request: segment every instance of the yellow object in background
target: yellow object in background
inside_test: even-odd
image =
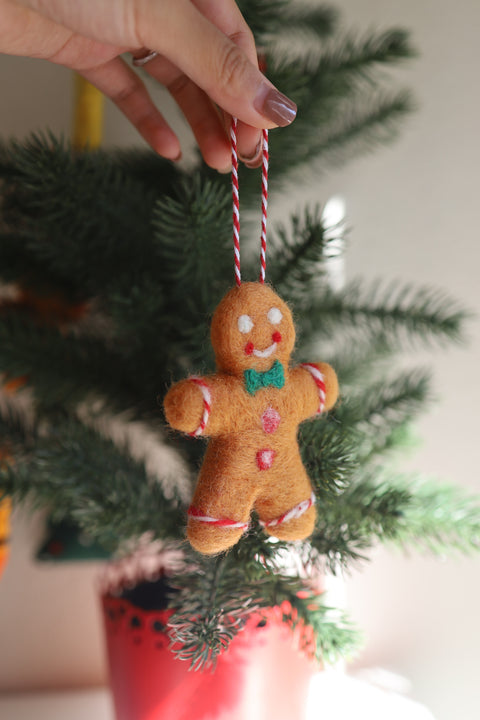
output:
[[[11,500],[7,497],[0,501],[0,578],[8,560],[9,552],[10,530]]]
[[[104,97],[101,92],[82,77],[76,74],[75,79],[74,116],[72,144],[76,150],[89,149],[93,149],[98,148],[102,140]]]

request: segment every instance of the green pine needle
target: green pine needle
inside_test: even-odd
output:
[[[262,617],[261,608],[278,607],[284,620],[292,629],[304,630],[307,625],[313,637],[306,630],[304,650],[313,653],[318,660],[333,662],[351,654],[358,649],[360,636],[344,614],[325,605],[323,598],[309,588],[299,579],[285,575],[266,572],[252,581],[247,574],[239,587],[238,578],[238,565],[228,555],[212,559],[202,559],[191,573],[173,579],[173,584],[180,591],[175,600],[176,605],[180,604],[182,610],[176,610],[170,620],[170,636],[173,650],[177,657],[188,662],[193,670],[205,669],[214,666],[218,658],[228,647],[233,639],[246,625],[249,620]],[[313,638],[313,644],[307,641]]]
[[[373,468],[370,472],[363,470],[355,481],[335,499],[322,504],[315,532],[310,541],[315,553],[323,557],[328,568],[333,572],[350,567],[354,563],[368,559],[368,553],[377,542],[389,543],[401,548],[424,549],[441,556],[454,549],[466,553],[480,550],[480,504],[478,499],[470,497],[460,488],[413,475],[395,476]]]
[[[307,291],[314,292],[326,273],[328,260],[339,255],[339,240],[343,238],[343,225],[334,226],[327,226],[321,216],[321,212],[318,206],[312,209],[307,206],[302,214],[296,213],[291,216],[290,228],[280,224],[272,235],[269,255],[270,281],[282,297],[287,297],[293,302],[301,287],[302,295]]]
[[[386,287],[382,287],[382,283],[374,282],[367,286],[358,280],[351,283],[343,290],[335,293],[326,289],[323,295],[312,300],[306,298],[299,320],[302,333],[308,336],[317,331],[328,337],[336,331],[341,336],[352,330],[362,337],[382,338],[384,342],[396,348],[402,345],[423,344],[431,345],[433,340],[440,344],[448,342],[459,342],[463,340],[465,322],[470,317],[470,313],[462,308],[443,291],[428,287],[415,287],[410,284],[403,285],[391,283]]]
[[[124,540],[153,530],[157,537],[176,537],[182,534],[183,512],[175,499],[167,498],[160,484],[146,477],[144,466],[126,453],[120,452],[113,443],[73,420],[64,420],[56,429],[52,428],[48,436],[37,436],[26,452],[15,457],[13,464],[0,467],[0,493],[11,496],[15,502],[30,501],[35,508],[50,508],[57,520],[65,518],[73,520],[93,538],[114,551]]]
[[[253,33],[258,47],[271,47],[288,34],[290,38],[294,37],[304,42],[309,41],[314,43],[331,36],[337,26],[338,14],[334,8],[325,5],[315,6],[298,3],[293,5],[287,0],[265,0],[260,4],[254,0],[240,0],[238,4],[240,9]]]
[[[415,417],[430,399],[430,373],[424,370],[416,369],[400,373],[393,379],[383,378],[379,381],[374,381],[354,391],[350,391],[348,397],[340,403],[334,413],[334,417],[342,426],[345,431],[352,428],[368,437],[372,437],[373,443],[377,440],[376,436],[384,431],[386,425],[389,428],[401,425]]]
[[[323,418],[305,423],[300,427],[299,436],[299,443],[304,464],[313,483],[318,497],[334,496],[345,489],[348,485],[359,464],[358,438],[354,432],[346,429],[331,416],[327,419]]]
[[[394,486],[411,493],[410,500],[403,513],[392,537],[394,543],[407,548],[421,548],[438,555],[449,554],[454,550],[467,554],[478,551],[480,547],[480,498],[471,495],[463,488],[443,483],[431,478],[402,476],[391,481]]]

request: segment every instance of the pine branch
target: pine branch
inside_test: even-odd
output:
[[[178,658],[187,661],[194,670],[205,669],[214,666],[220,653],[226,650],[237,633],[245,626],[253,601],[243,587],[239,590],[237,581],[236,593],[232,585],[232,577],[227,572],[227,561],[224,556],[209,561],[204,559],[195,569],[193,573],[185,574],[173,580],[174,587],[180,590],[176,597],[176,611],[170,619],[170,636],[173,644],[172,648]]]
[[[110,442],[73,420],[66,420],[46,437],[37,437],[33,446],[22,456],[17,456],[13,465],[0,468],[0,492],[11,496],[15,502],[31,501],[34,508],[52,507],[54,520],[66,518],[74,521],[94,539],[110,549],[114,549],[124,540],[151,531],[158,538],[182,537],[183,513],[176,499],[167,499],[161,485],[148,479],[142,464],[133,460],[127,452],[122,453]]]
[[[295,60],[275,58],[269,68],[269,75],[273,82],[282,81],[287,84],[279,85],[289,92],[297,92],[295,99],[303,111],[311,111],[315,108],[321,108],[319,101],[320,96],[323,104],[323,120],[331,111],[332,105],[340,100],[352,99],[361,91],[369,93],[380,86],[385,79],[384,68],[415,57],[416,53],[411,44],[408,33],[401,29],[391,29],[384,32],[371,32],[363,38],[357,39],[352,36],[336,36],[327,47],[322,43],[318,43],[316,50],[312,50],[306,60],[299,58]]]
[[[305,651],[310,652],[320,659],[333,662],[343,656],[351,654],[358,646],[358,634],[343,614],[326,607],[321,597],[305,587],[301,580],[286,575],[266,573],[252,581],[246,576],[240,588],[238,582],[238,564],[231,561],[230,556],[224,556],[211,560],[202,560],[192,573],[175,578],[173,582],[180,592],[176,595],[175,604],[177,608],[170,621],[172,648],[178,658],[188,661],[193,669],[198,670],[214,666],[219,655],[226,650],[233,639],[261,608],[278,607],[281,621],[302,632]]]
[[[378,336],[372,335],[365,337],[351,337],[341,338],[334,348],[330,348],[325,358],[335,369],[343,395],[383,375],[395,361],[395,354],[382,333]],[[302,358],[311,357],[315,344],[310,348],[311,338],[300,338],[297,354]]]
[[[47,263],[43,263],[33,259],[27,248],[29,238],[18,232],[0,232],[0,281],[7,283],[19,282],[23,286],[27,285],[33,288],[45,288],[56,284],[58,289],[64,290],[56,276],[52,274]],[[0,217],[0,228],[1,226],[1,215]]]
[[[300,427],[299,436],[299,443],[303,462],[312,481],[317,497],[321,499],[334,497],[347,487],[358,467],[359,462],[358,439],[351,429],[346,430],[332,415],[327,418],[320,418],[304,424]]]
[[[480,550],[480,498],[469,494],[462,488],[440,483],[435,479],[427,479],[420,477],[401,476],[393,480],[394,486],[411,494],[410,500],[400,518],[392,538],[394,543],[404,547],[422,548],[433,553],[442,555],[455,550],[468,554]]]
[[[295,122],[285,130],[283,135],[271,133],[271,163],[272,189],[277,191],[284,180],[284,174],[302,166],[302,172],[312,173],[312,166],[317,172],[324,172],[325,163],[337,165],[359,154],[372,151],[377,146],[391,143],[396,137],[406,117],[411,114],[415,106],[411,94],[405,91],[389,92],[373,87],[366,90],[362,97],[345,102],[342,98],[336,98],[322,107],[321,94],[315,95],[315,104],[311,108],[301,109]]]
[[[351,442],[356,444],[356,458],[358,462],[366,462],[368,458],[391,448],[395,439],[400,439],[404,430],[415,416],[424,408],[430,397],[430,372],[417,369],[398,374],[393,380],[384,379],[370,383],[358,392],[350,394],[331,414],[339,424],[344,434],[354,433]]]
[[[314,162],[317,171],[323,170],[326,162],[338,163],[351,158],[353,153],[360,153],[393,140],[406,116],[411,113],[415,105],[410,92],[390,90],[392,83],[385,72],[385,68],[416,56],[407,32],[400,29],[392,29],[385,32],[372,32],[360,39],[335,35],[331,43],[326,47],[320,35],[315,42],[296,43],[299,51],[291,58],[291,43],[288,52],[269,47],[266,58],[268,78],[298,105],[297,119],[289,127],[270,133],[270,190],[278,190],[287,178],[292,181],[292,170],[308,164],[310,174]],[[257,208],[261,174],[241,167],[239,177],[243,207]],[[214,177],[213,172],[203,169],[205,177]],[[286,32],[290,33],[288,20],[284,19]]]
[[[411,498],[408,490],[389,486],[388,481],[375,483],[371,478],[372,472],[367,479],[353,484],[333,501],[323,503],[319,513],[315,530],[309,541],[315,553],[323,557],[327,568],[335,574],[340,569],[346,569],[353,564],[367,559],[367,552],[378,542],[385,542],[394,538],[403,515]]]
[[[413,110],[413,102],[409,93],[402,91],[392,92],[386,89],[388,81],[384,73],[384,67],[412,58],[415,54],[405,30],[394,30],[371,34],[359,40],[348,37],[335,38],[332,48],[325,50],[321,44],[305,59],[282,60],[269,64],[269,78],[289,96],[294,98],[298,106],[298,115],[295,122],[281,133],[271,133],[272,177],[281,180],[284,173],[315,158],[339,161],[342,157],[340,149],[348,150],[349,159],[354,150],[361,151],[393,139],[401,121]]]
[[[151,216],[156,193],[155,187],[146,188],[145,184],[121,169],[114,155],[100,152],[74,154],[68,146],[50,136],[36,135],[22,144],[14,142],[3,148],[0,157],[0,177],[4,178],[2,221],[4,233],[13,232],[22,242],[18,249],[23,255],[27,254],[33,266],[47,267],[50,275],[60,286],[69,286],[74,297],[87,298],[103,291],[106,285],[111,285],[127,272],[130,279],[143,272],[150,272],[155,265],[151,240]],[[172,177],[175,173],[164,160],[162,164],[164,175]],[[30,271],[27,264],[22,275]]]
[[[61,405],[70,407],[77,403],[94,390],[108,394],[123,410],[126,406],[134,405],[139,399],[134,387],[135,377],[121,361],[115,351],[108,349],[102,341],[95,338],[88,338],[65,332],[59,332],[56,328],[39,326],[20,313],[11,312],[4,317],[0,317],[0,367],[14,376],[27,375],[28,385],[33,388],[38,405],[45,410]]]
[[[288,33],[291,40],[292,35],[303,41],[323,39],[331,35],[337,25],[338,13],[334,8],[324,5],[316,7],[298,3],[292,6],[290,0],[269,0],[259,3],[255,0],[239,0],[238,5],[256,39],[257,46],[262,47],[269,46]]]
[[[353,152],[357,154],[370,151],[378,145],[387,145],[395,140],[405,118],[411,114],[415,108],[414,99],[409,91],[401,91],[395,94],[388,94],[382,91],[373,95],[363,102],[339,106],[336,111],[338,119],[335,124],[325,128],[312,143],[311,149],[314,156],[322,157],[335,164],[339,164],[346,160],[351,159]]]
[[[330,664],[334,664],[343,659],[350,659],[357,654],[363,643],[363,636],[352,623],[346,614],[337,608],[332,608],[325,605],[321,596],[311,592],[305,592],[301,595],[290,593],[288,598],[285,602],[292,606],[291,614],[283,602],[284,614],[283,621],[290,625],[295,630],[300,624],[306,630],[303,641],[303,650],[312,652],[318,661]],[[313,637],[309,637],[308,629],[311,628]]]
[[[453,549],[466,553],[480,549],[480,502],[478,498],[468,496],[462,489],[422,478],[417,475],[388,475],[382,470],[362,472],[355,482],[333,501],[323,503],[315,531],[310,541],[315,553],[324,557],[327,566],[333,572],[367,559],[367,552],[379,542],[417,550],[422,548],[441,556]]]
[[[203,180],[197,172],[192,178],[186,179],[178,185],[174,196],[157,200],[154,216],[155,242],[162,259],[161,278],[177,295],[184,294],[184,282],[187,277],[191,285],[191,290],[198,294],[204,303],[209,299],[209,290],[216,279],[212,270],[212,251],[217,251],[221,264],[225,263],[224,257],[227,244],[231,239],[231,204],[222,183]],[[208,239],[210,246],[207,251],[205,246]],[[215,267],[216,274],[219,268]]]
[[[292,299],[301,292],[314,291],[320,281],[325,275],[327,270],[326,265],[328,259],[339,256],[339,239],[343,237],[343,224],[334,227],[326,225],[322,219],[319,206],[312,209],[305,207],[302,215],[296,213],[292,215],[290,228],[280,225],[271,237],[269,258],[270,280],[280,295]]]
[[[172,312],[164,286],[156,279],[147,275],[132,280],[124,287],[107,288],[104,296],[101,300],[101,309],[109,321],[109,337],[105,338],[109,347],[116,350],[117,356],[115,360],[123,366],[126,381],[123,385],[124,389],[134,385],[138,400],[142,399],[142,404],[153,404],[158,394],[163,391],[171,381],[172,373],[180,373],[178,348],[170,341],[176,330],[177,321]]]
[[[324,77],[330,75],[337,77],[341,76],[350,82],[355,78],[364,81],[370,81],[373,74],[378,71],[378,67],[386,65],[390,66],[415,57],[417,53],[411,45],[408,31],[401,28],[394,28],[386,31],[370,32],[362,38],[356,38],[351,35],[344,37],[336,38],[334,48],[322,54],[318,66],[319,75]]]
[[[340,335],[353,330],[364,338],[380,338],[392,348],[397,348],[402,345],[431,344],[433,340],[442,344],[449,342],[460,342],[463,337],[463,325],[471,314],[462,308],[443,291],[426,287],[414,288],[411,284],[401,285],[390,284],[384,290],[380,282],[375,282],[365,287],[357,280],[348,285],[343,291],[335,293],[326,289],[323,294],[312,301],[308,298],[299,311],[298,323],[302,334],[308,337],[313,335],[316,331],[327,337],[336,332]]]
[[[208,320],[216,305],[231,284],[233,276],[233,255],[231,241],[231,199],[222,182],[202,178],[199,172],[192,179],[177,186],[175,197],[158,200],[154,215],[155,241],[158,255],[161,260],[159,280],[162,284],[167,302],[165,308],[167,324],[166,338],[176,357],[188,357],[193,365],[203,362],[212,367],[213,357],[208,342]],[[172,315],[172,322],[167,318]]]
[[[37,419],[33,416],[24,412],[15,401],[14,397],[2,392],[0,394],[0,443],[1,447],[6,447],[11,455],[24,452],[30,448],[35,438],[38,434],[38,426]]]

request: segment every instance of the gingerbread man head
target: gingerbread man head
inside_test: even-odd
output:
[[[220,303],[213,316],[211,327],[211,339],[216,359],[218,370],[227,374],[240,376],[246,371],[253,369],[260,372],[268,369],[277,361],[287,368],[295,341],[295,331],[291,311],[283,300],[267,285],[254,282],[247,282],[230,290]]]

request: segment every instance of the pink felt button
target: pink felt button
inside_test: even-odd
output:
[[[275,451],[268,449],[263,449],[258,451],[256,457],[257,466],[258,466],[260,470],[267,470],[272,467],[275,455]]]
[[[264,412],[261,417],[262,427],[265,433],[269,434],[274,433],[277,429],[280,423],[281,418],[279,414],[273,407],[269,406]]]

